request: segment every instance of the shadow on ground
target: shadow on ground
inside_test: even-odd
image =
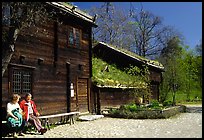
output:
[[[186,111],[188,113],[202,113],[202,107],[199,107],[187,106]]]

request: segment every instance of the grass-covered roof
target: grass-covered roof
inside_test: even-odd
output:
[[[127,56],[132,58],[145,64],[159,69],[163,70],[164,68],[162,64],[155,60],[151,60],[138,55],[132,52],[127,50],[120,47],[119,47],[112,45],[102,42],[96,42],[94,45],[95,48],[97,45],[101,45],[102,46],[107,47],[113,50],[121,53],[126,55]]]
[[[89,22],[90,23],[95,27],[97,27],[97,25],[95,23],[94,17],[84,12],[78,8],[76,8],[78,7],[69,3],[63,2],[46,2],[46,3],[55,7],[61,10],[77,17],[84,20]]]
[[[127,72],[117,68],[118,67],[114,64],[109,64],[102,60],[102,59],[94,57],[92,57],[92,74],[93,72],[92,80],[95,85],[99,87],[106,87],[123,88],[145,88],[146,86],[145,81],[144,83],[141,79],[141,75],[135,76],[127,74]]]

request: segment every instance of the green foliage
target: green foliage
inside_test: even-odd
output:
[[[138,106],[134,104],[131,104],[121,105],[120,108],[116,109],[111,109],[110,112],[109,116],[118,118],[135,119],[153,119],[168,118],[176,114],[181,112],[185,112],[185,106],[168,107],[173,103],[171,101],[167,102],[165,102],[165,106],[160,106],[157,101],[152,101],[153,105],[145,106]]]
[[[92,73],[93,71],[92,81],[97,85],[108,86],[133,87],[142,88],[146,88],[147,85],[146,85],[144,80],[142,80],[142,76],[137,74],[138,75],[134,74],[137,72],[132,72],[136,70],[138,72],[138,68],[134,67],[134,70],[132,69],[133,67],[125,69],[127,70],[125,71],[124,71],[118,68],[117,67],[115,64],[109,64],[102,60],[98,58],[94,57],[92,57]],[[132,75],[129,73],[134,73]]]
[[[197,46],[196,44],[195,51],[196,56],[201,56],[202,58],[202,39],[201,39],[199,44]]]
[[[121,105],[119,109],[120,111],[124,111],[129,112],[127,111],[131,112],[135,112],[149,110],[160,109],[162,109],[165,108],[161,105],[158,104],[160,103],[156,100],[152,100],[151,104],[147,106],[141,105],[137,105],[133,103],[128,104],[124,105]]]
[[[173,101],[167,100],[163,102],[163,106],[172,106],[173,103],[171,102]]]
[[[139,75],[141,74],[141,70],[137,67],[135,65],[135,67],[131,65],[130,64],[130,68],[126,68],[125,70],[126,70],[128,74],[132,76]]]
[[[149,70],[147,66],[143,65],[143,69],[142,70],[135,66],[135,67],[131,65],[130,66],[130,67],[125,69],[126,73],[127,73],[132,76],[138,76],[138,80],[141,81],[142,81],[146,84],[146,88],[138,88],[134,89],[131,91],[134,95],[137,100],[138,97],[142,97],[146,100],[149,100],[150,94],[151,96],[150,81],[149,77],[150,73]]]
[[[149,71],[147,67],[145,65],[142,70],[135,66],[131,66],[122,70],[119,68],[114,64],[109,64],[104,61],[101,59],[94,57],[92,57],[92,73],[93,73],[92,77],[92,81],[95,85],[100,86],[108,86],[122,88],[122,87],[132,89],[128,91],[136,97],[143,97],[146,99],[144,100],[149,100],[150,95],[151,93],[149,75]]]
[[[118,116],[120,113],[121,112],[117,109],[112,109],[110,110],[111,114],[114,114]]]
[[[176,92],[176,99],[177,103],[193,102],[195,102],[195,103],[199,101],[202,101],[202,94],[201,90],[197,89],[199,90],[192,90],[189,96],[189,98],[187,98],[187,94],[185,92],[179,91]],[[166,98],[166,99],[163,103],[164,106],[165,104],[165,102],[169,102],[171,104],[170,102],[172,102],[172,95],[170,92],[167,97]]]
[[[202,94],[202,62],[200,58],[202,58],[202,56],[197,56],[192,52],[194,51],[187,49],[190,47],[186,46],[182,46],[180,45],[178,40],[176,39],[172,39],[169,43],[167,47],[168,48],[164,48],[161,54],[160,61],[164,66],[165,67],[165,71],[163,74],[163,80],[160,89],[160,101],[163,102],[166,100],[170,100],[175,104],[176,102],[191,101],[195,98],[195,96],[199,98]]]
[[[137,104],[129,104],[127,105],[122,106],[121,105],[120,110],[127,110],[132,112],[136,112],[138,110],[138,106],[135,105]]]
[[[159,107],[159,102],[156,100],[152,100],[150,104],[150,107],[155,108],[155,107]]]
[[[63,2],[64,5],[67,6],[65,5],[73,6],[72,2]]]

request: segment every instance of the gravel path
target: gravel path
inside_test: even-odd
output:
[[[171,118],[167,119],[123,119],[105,117],[97,120],[91,121],[81,121],[83,122],[78,121],[73,125],[66,124],[58,126],[52,129],[47,131],[44,135],[34,134],[33,135],[29,134],[25,135],[18,138],[202,138],[202,106],[199,106],[199,109],[201,109],[201,112],[195,113],[181,113]],[[197,106],[193,106],[195,110]]]

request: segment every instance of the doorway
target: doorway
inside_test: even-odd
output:
[[[89,112],[89,99],[90,101],[89,96],[89,90],[88,86],[89,88],[88,81],[89,81],[88,78],[78,78],[77,81],[77,94],[78,108],[79,112]]]

